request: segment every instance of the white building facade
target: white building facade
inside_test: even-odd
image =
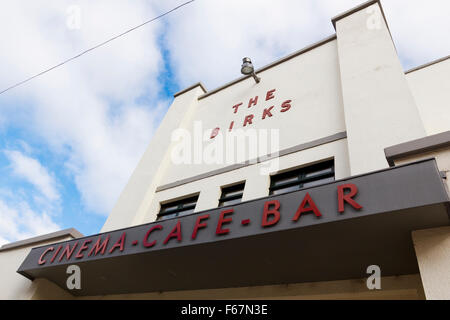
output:
[[[176,94],[172,104],[102,229],[101,234],[85,237],[72,230],[4,246],[0,250],[0,264],[5,267],[9,285],[3,287],[0,298],[15,299],[71,298],[218,299],[240,298],[352,299],[450,299],[450,228],[449,224],[450,118],[450,59],[446,58],[406,72],[402,68],[380,2],[370,1],[332,19],[337,34],[255,71],[262,80],[258,83],[246,75],[210,92],[199,83]],[[82,289],[70,290],[66,287],[67,267],[76,264],[82,271]],[[371,288],[366,281],[374,267],[379,269],[379,288]]]

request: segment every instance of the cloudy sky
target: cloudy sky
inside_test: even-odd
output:
[[[28,83],[0,95],[0,244],[18,240],[68,227],[74,227],[86,235],[98,232],[145,149],[172,99],[173,93],[199,81],[212,89],[239,76],[241,57],[251,56],[257,68],[334,33],[330,18],[363,2],[358,0],[197,0],[165,17],[83,56]],[[132,1],[110,0],[0,0],[0,91],[11,85],[58,63],[184,2],[177,0],[136,0]],[[450,44],[447,33],[450,28],[450,2],[446,0],[383,0],[383,5],[398,52],[405,70],[450,54]]]

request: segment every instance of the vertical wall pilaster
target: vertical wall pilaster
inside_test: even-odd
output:
[[[332,19],[336,29],[340,72],[346,125],[347,129],[351,174],[355,175],[388,167],[383,148],[425,136],[425,130],[412,94],[409,88],[385,19],[379,1],[370,1],[351,11]]]
[[[450,300],[450,294],[450,227],[443,227],[430,229],[414,231],[412,234],[413,241],[425,295],[427,300]]]

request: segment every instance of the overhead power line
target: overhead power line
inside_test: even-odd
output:
[[[110,42],[119,38],[145,25],[161,18],[180,8],[189,4],[196,0],[190,0],[168,11],[140,24],[125,31],[107,40],[84,51],[62,62],[28,78],[13,85],[1,91],[0,90],[0,95],[10,90],[26,83],[33,79],[51,71],[69,62],[78,58],[83,55],[109,43]]]

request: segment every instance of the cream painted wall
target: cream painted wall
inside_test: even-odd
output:
[[[218,126],[222,132],[227,132],[231,121],[235,121],[233,129],[279,130],[279,148],[260,152],[259,155],[265,155],[273,151],[277,151],[322,138],[345,131],[345,127],[340,85],[336,41],[333,40],[258,74],[262,81],[258,84],[251,78],[242,81],[200,100],[188,129],[193,135],[195,122],[201,123],[203,129],[207,131],[205,146],[219,138],[209,139],[209,132]],[[231,165],[230,163],[209,164],[202,162],[189,164],[171,165],[161,183],[166,184]],[[280,112],[282,103],[287,100],[292,100],[290,109],[284,113]],[[262,119],[263,109],[274,106],[271,112],[273,116]],[[253,121],[244,128],[244,120],[247,115],[254,115]],[[273,99],[266,101],[267,92],[276,88]],[[258,96],[258,103],[248,108],[249,100]],[[233,106],[239,103],[243,103],[234,114]],[[248,141],[245,145],[245,150],[249,150],[252,144]],[[242,160],[248,160],[256,157],[248,155]]]
[[[63,237],[61,238],[53,239],[43,242],[33,243],[29,245],[21,247],[9,249],[10,250],[0,251],[0,264],[1,268],[0,279],[0,300],[9,299],[22,299],[26,300],[31,299],[38,289],[39,285],[16,272],[19,267],[33,247],[50,244],[59,241],[71,240],[73,237]],[[56,299],[60,293],[61,299],[65,298],[68,294],[66,292],[55,286],[52,292]]]
[[[407,80],[416,102],[426,130],[427,135],[432,135],[450,130],[450,76],[450,58],[443,61],[407,74]]]
[[[338,50],[343,100],[349,147],[351,174],[356,175],[388,167],[384,152],[384,148],[404,142],[423,137],[426,133],[415,102],[407,82],[390,34],[389,30],[380,10],[379,3],[375,3],[369,7],[356,12],[337,21],[336,25]]]
[[[428,300],[450,300],[450,227],[443,227],[430,229],[413,231],[412,236],[419,266],[421,279],[423,284],[425,295]]]

